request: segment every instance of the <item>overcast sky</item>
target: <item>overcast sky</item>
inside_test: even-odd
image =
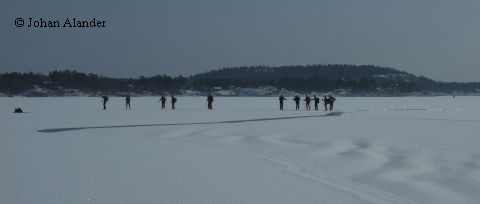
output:
[[[148,76],[157,74],[188,75],[223,67],[250,65],[265,65],[348,64],[368,64],[391,67],[443,81],[480,81],[480,0],[155,0],[123,1],[119,0],[103,1],[88,0],[80,1],[51,0],[41,1],[3,0],[0,4],[0,72],[24,71],[45,72],[58,69],[70,69],[118,77],[136,77],[140,75]],[[94,17],[98,20],[106,20],[106,28],[17,28],[14,23],[18,17],[24,18],[27,24],[28,18],[60,21],[62,25],[66,17],[89,20]]]

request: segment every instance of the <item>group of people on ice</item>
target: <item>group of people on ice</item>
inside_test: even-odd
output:
[[[130,106],[131,99],[130,95],[126,95],[128,96],[125,96],[125,108],[126,110],[131,109],[131,104]],[[165,96],[161,96],[159,100],[159,103],[161,103],[161,109],[165,109],[166,105],[165,105],[167,100]],[[106,105],[109,99],[108,96],[102,96],[103,111],[104,110],[106,110]],[[177,98],[175,98],[172,94],[171,99],[171,105],[172,109],[175,109],[175,103],[177,102]],[[211,105],[209,105],[209,109],[211,109]],[[212,100],[213,102],[213,98],[212,96]]]
[[[325,94],[322,100],[324,104],[325,110],[325,111],[329,110],[333,110],[333,104],[335,103],[336,99],[336,98],[331,95],[328,96],[328,98]],[[306,110],[311,110],[311,106],[310,104],[312,100],[311,96],[306,95],[304,99],[305,103]],[[295,100],[295,109],[298,110],[300,109],[300,105],[301,99],[297,94],[293,99],[294,102]],[[284,101],[288,99],[282,95],[281,96],[280,94],[279,99],[280,110],[284,110]],[[315,95],[313,96],[314,106],[314,110],[318,110],[318,105],[320,102],[320,98],[319,98]]]
[[[305,102],[306,110],[311,110],[310,104],[313,100],[314,104],[314,110],[318,110],[318,104],[320,103],[320,99],[314,94],[313,99],[309,96],[307,94],[303,100]],[[331,95],[327,96],[325,94],[323,99],[321,99],[324,103],[325,111],[329,110],[333,110],[333,105],[337,99]],[[210,93],[207,97],[207,105],[208,109],[213,109],[213,104],[214,98]],[[298,110],[300,109],[300,105],[301,99],[297,94],[293,99],[295,102],[295,109]],[[167,100],[166,96],[161,96],[158,103],[161,103],[161,109],[165,109]],[[279,98],[280,110],[284,110],[284,101],[288,99],[282,95],[280,95]],[[125,98],[125,109],[131,109],[130,103],[131,99],[128,94]],[[109,99],[108,96],[102,96],[103,110],[106,110],[106,105]],[[175,109],[175,103],[177,102],[177,98],[172,95],[170,100],[172,109]]]
[[[167,100],[165,96],[161,96],[161,99],[160,97],[159,101],[161,104],[161,109],[165,109],[165,104]],[[172,109],[175,109],[175,103],[177,102],[177,98],[175,98],[172,94],[171,99],[171,104]]]

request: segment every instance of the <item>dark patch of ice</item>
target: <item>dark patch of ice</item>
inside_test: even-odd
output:
[[[201,122],[179,123],[153,124],[147,124],[127,125],[123,125],[101,126],[77,127],[65,128],[58,128],[46,129],[38,130],[38,132],[49,133],[55,133],[60,132],[80,130],[89,129],[96,129],[117,128],[140,127],[166,126],[170,126],[193,125],[200,125],[223,124],[228,124],[248,122],[270,121],[279,120],[295,119],[304,118],[326,117],[331,116],[340,116],[344,112],[332,112],[327,114],[321,115],[297,116],[282,117],[264,118],[255,119],[235,120],[228,121],[208,122]]]

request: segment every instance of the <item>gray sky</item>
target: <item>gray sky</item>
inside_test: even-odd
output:
[[[140,75],[177,74],[189,75],[212,69],[230,66],[252,65],[335,64],[370,64],[391,67],[443,81],[480,81],[480,1],[476,0],[186,0],[148,0],[130,1],[116,0],[102,1],[88,0],[80,1],[50,0],[3,0],[0,4],[0,72],[24,71],[45,72],[57,69],[70,69],[118,77],[136,77]],[[94,17],[107,22],[105,28],[17,28],[14,23],[17,17],[50,20],[59,20],[62,24],[66,17],[88,20]]]

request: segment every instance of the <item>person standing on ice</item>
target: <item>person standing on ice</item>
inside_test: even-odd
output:
[[[213,109],[213,108],[212,104],[214,99],[212,95],[210,93],[207,98],[208,108],[209,109]]]
[[[284,100],[288,100],[282,95],[280,95],[279,98],[280,110],[283,110]]]
[[[102,96],[103,108],[103,110],[106,110],[106,104],[108,100],[108,96]]]
[[[323,96],[325,97],[321,100],[324,102],[325,111],[329,110],[327,108],[327,107],[329,103],[326,95]]]
[[[299,110],[300,100],[301,100],[299,96],[297,94],[293,99],[295,102],[296,106],[296,110]]]
[[[315,94],[314,96],[314,104],[315,108],[314,106],[315,109],[313,110],[318,110],[318,105],[320,100]]]
[[[125,98],[125,104],[126,110],[129,109],[131,109],[130,104],[130,95],[127,95]]]
[[[333,105],[336,100],[336,98],[331,95],[329,95],[328,101],[330,105],[330,111],[334,110],[333,109]]]
[[[177,101],[177,100],[172,94],[171,99],[172,109],[175,109],[175,104]]]
[[[310,104],[311,100],[311,98],[307,95],[306,95],[304,100],[306,104],[306,110],[310,110],[311,108]]]
[[[161,109],[165,109],[165,105],[166,101],[167,100],[165,96],[162,95],[159,101],[160,103],[161,101]]]

